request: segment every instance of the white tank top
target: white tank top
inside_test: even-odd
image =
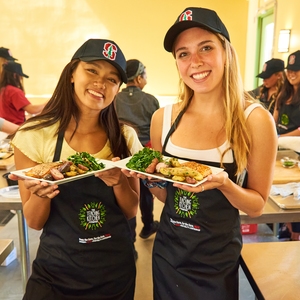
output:
[[[218,148],[209,149],[205,150],[197,150],[184,148],[177,146],[172,143],[171,137],[170,137],[166,146],[166,152],[178,157],[185,157],[190,159],[208,161],[216,162],[217,161],[221,161],[221,155],[224,151],[230,147],[230,143],[227,141],[222,145]],[[173,104],[171,104],[164,107],[163,128],[161,142],[163,146],[166,137],[171,127],[172,108]],[[245,115],[246,119],[247,119],[251,112],[257,107],[263,107],[258,103],[253,103],[247,107],[245,111]],[[224,163],[233,163],[233,155],[232,150],[226,152],[225,156],[223,158]]]

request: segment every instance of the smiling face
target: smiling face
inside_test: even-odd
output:
[[[114,99],[119,90],[121,82],[120,75],[117,69],[113,65],[108,62],[104,60],[96,60],[98,61],[86,62],[80,61],[76,69],[72,75],[71,81],[74,85],[74,93],[75,99],[80,108],[84,108],[82,107],[99,111],[110,105]]]
[[[287,70],[286,72],[287,78],[287,79],[290,83],[292,85],[296,88],[298,88],[300,85],[300,70],[298,71]]]
[[[209,93],[222,88],[222,82],[224,73],[225,59],[225,51],[219,39],[215,34],[200,28],[194,27],[196,28],[191,28],[184,31],[178,36],[174,44],[174,50],[177,66],[182,80],[196,93]]]

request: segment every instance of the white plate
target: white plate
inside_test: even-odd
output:
[[[20,198],[19,190],[19,186],[15,185],[16,186],[10,186],[0,189],[0,196],[2,196],[6,198],[9,198],[16,199]]]
[[[66,183],[84,178],[94,175],[96,173],[105,171],[111,169],[115,167],[112,163],[112,161],[108,160],[97,159],[98,164],[99,163],[103,163],[105,166],[105,168],[101,170],[87,172],[87,173],[74,176],[59,180],[53,181],[35,178],[28,176],[25,175],[25,171],[26,172],[33,168],[22,169],[24,170],[11,171],[10,173],[11,173],[21,178],[26,179],[33,179],[49,183],[50,184],[54,184],[58,185]]]
[[[135,170],[129,169],[131,168],[126,167],[126,165],[131,158],[132,157],[129,157],[122,160],[117,161],[113,162],[112,163],[117,167],[125,169],[148,176],[148,177],[152,176],[150,177],[167,181],[175,183],[174,182],[190,186],[195,187],[199,185],[207,180],[207,178],[205,178],[202,180],[194,184],[187,183],[185,182],[175,181],[171,179],[166,177],[162,174],[156,173],[152,174]],[[216,174],[220,173],[224,169],[211,166],[207,166],[211,168],[212,172],[212,174]],[[177,159],[181,163],[186,162],[186,160]],[[169,159],[169,157],[164,156],[163,159]]]

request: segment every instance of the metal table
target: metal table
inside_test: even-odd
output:
[[[28,279],[31,272],[30,264],[29,249],[28,228],[23,213],[22,208],[22,204],[21,199],[11,199],[0,196],[0,210],[15,210],[17,213],[18,222],[19,240],[20,247],[21,265],[21,274],[22,278],[23,290],[25,291],[26,284]]]

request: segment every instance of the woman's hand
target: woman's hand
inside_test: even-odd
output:
[[[122,173],[120,168],[114,167],[116,168],[109,169],[105,171],[95,173],[95,177],[97,177],[101,179],[107,186],[115,186],[121,183],[124,175]]]
[[[37,179],[27,179],[21,178],[13,174],[9,174],[9,179],[14,180],[22,180],[26,189],[30,191],[33,194],[37,195],[37,196],[42,198],[46,198],[46,197],[51,199],[55,197],[59,192],[58,187],[59,186],[55,184],[51,185],[46,182],[40,181]]]

